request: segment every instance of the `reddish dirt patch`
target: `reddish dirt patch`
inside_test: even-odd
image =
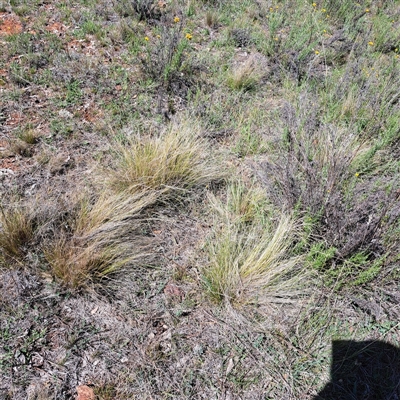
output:
[[[9,35],[16,34],[22,32],[23,28],[21,23],[17,16],[10,14],[4,13],[0,13],[0,35]]]
[[[79,114],[81,115],[84,120],[88,122],[93,123],[97,121],[103,117],[103,112],[95,107],[89,104],[87,106],[83,107],[83,111],[82,109]]]
[[[14,159],[0,159],[0,169],[4,169],[14,171],[12,172],[16,172],[18,170],[18,166],[16,164]]]
[[[67,28],[65,25],[59,22],[55,22],[50,24],[46,27],[46,30],[54,34],[60,34],[65,32]]]
[[[89,387],[85,385],[81,385],[83,386],[79,386],[75,389],[77,390],[77,395],[76,400],[95,400],[95,396],[93,391],[94,390]]]

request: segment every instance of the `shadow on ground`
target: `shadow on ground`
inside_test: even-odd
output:
[[[387,343],[379,341],[364,341],[360,342],[350,341],[333,341],[332,348],[331,380],[313,400],[391,400],[400,399],[400,349]]]

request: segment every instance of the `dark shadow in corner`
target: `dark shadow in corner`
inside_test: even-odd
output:
[[[331,380],[313,400],[391,400],[400,399],[400,349],[390,344],[379,341],[364,341],[360,342],[350,341],[333,341],[332,348]]]

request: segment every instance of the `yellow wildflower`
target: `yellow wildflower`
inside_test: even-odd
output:
[[[312,6],[315,7],[318,5],[314,2],[313,4],[312,2]]]
[[[144,39],[145,41],[149,41],[149,37],[145,36]]]
[[[158,34],[156,37],[159,39],[162,37]]]
[[[174,22],[177,23],[180,21],[180,18],[177,16],[174,17]]]
[[[367,45],[374,46],[374,42],[373,41],[369,41],[368,43],[369,44]]]
[[[327,10],[323,8],[322,9],[321,11],[324,13],[328,11]]]
[[[355,177],[359,177],[360,173],[358,172],[356,172],[355,175]]]
[[[371,11],[367,8],[366,10],[365,8],[365,12],[368,13]]]
[[[319,51],[317,50],[315,50],[315,54],[318,55],[319,55]]]
[[[192,39],[192,35],[189,33],[188,32],[185,36],[187,40],[191,40]]]

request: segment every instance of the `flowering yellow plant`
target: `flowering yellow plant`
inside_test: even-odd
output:
[[[177,23],[180,21],[180,18],[177,16],[174,17],[174,22]]]
[[[192,35],[189,33],[188,32],[185,36],[187,40],[191,40],[192,39]]]

